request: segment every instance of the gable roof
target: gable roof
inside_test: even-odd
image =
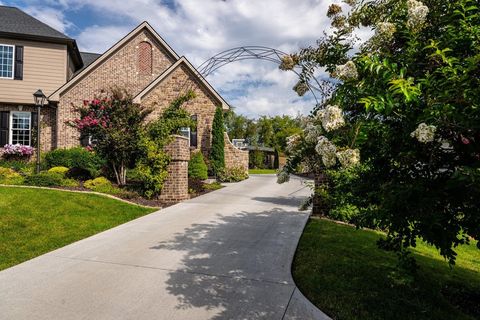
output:
[[[78,69],[82,66],[82,62],[78,48],[74,39],[71,38],[15,7],[4,6],[0,6],[0,37],[38,41],[67,44],[68,48],[72,55],[73,60]]]
[[[61,93],[68,89],[84,76],[94,69],[103,62],[107,60],[112,53],[116,52],[120,48],[127,42],[142,30],[147,29],[175,60],[180,59],[178,55],[165,41],[150,25],[148,22],[144,21],[138,26],[115,44],[103,54],[94,61],[89,65],[75,75],[73,78],[58,89],[47,98],[51,101],[58,101]]]
[[[193,66],[183,55],[177,62],[172,65],[159,76],[148,85],[147,87],[134,97],[133,102],[136,103],[141,103],[143,97],[146,95],[165,79],[176,69],[182,65],[182,64],[186,66],[192,73],[207,89],[221,104],[224,110],[229,110],[229,105],[220,95]]]
[[[101,54],[95,53],[84,52],[80,52],[81,57],[83,61],[83,67],[75,72],[74,76],[90,65],[92,63],[101,56]]]

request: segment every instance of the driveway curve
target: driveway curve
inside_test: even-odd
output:
[[[90,237],[0,272],[0,319],[246,319],[329,319],[310,304],[297,289],[291,276],[291,264],[298,241],[308,217],[307,213],[298,211],[298,205],[310,192],[301,179],[295,177],[287,184],[277,185],[273,175],[257,175],[245,181],[159,211]]]

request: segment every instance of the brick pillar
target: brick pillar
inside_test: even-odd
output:
[[[171,161],[167,169],[168,171],[168,176],[165,182],[159,199],[166,202],[175,202],[184,200],[189,198],[188,189],[188,162],[190,159],[190,150],[188,140],[186,137],[176,135],[171,143],[165,147],[165,151],[170,155]]]

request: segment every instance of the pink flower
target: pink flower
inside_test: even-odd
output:
[[[462,135],[461,136],[461,141],[464,145],[468,145],[470,144],[470,140]]]

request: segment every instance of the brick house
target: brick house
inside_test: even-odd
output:
[[[146,21],[142,23],[104,53],[100,54],[80,52],[74,40],[30,16],[17,8],[0,6],[0,147],[8,143],[32,145],[32,133],[37,123],[32,93],[41,88],[48,98],[48,105],[42,108],[40,120],[42,151],[77,146],[81,144],[78,132],[65,123],[77,116],[72,106],[83,104],[83,100],[89,100],[102,91],[107,91],[114,86],[127,89],[134,97],[135,102],[154,109],[149,120],[159,116],[169,103],[183,93],[193,89],[197,97],[183,106],[197,122],[197,130],[185,130],[190,150],[197,149],[208,155],[211,141],[211,129],[215,108],[220,105],[226,111],[229,107],[227,103],[218,93],[199,73],[186,58],[178,55]],[[248,170],[248,154],[234,147],[226,135],[226,167],[241,166]]]

